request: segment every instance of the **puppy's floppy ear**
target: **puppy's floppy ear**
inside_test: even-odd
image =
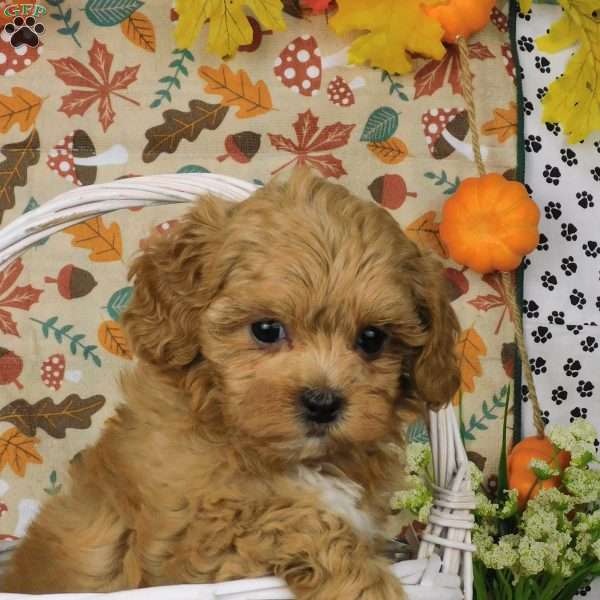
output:
[[[134,353],[140,358],[165,370],[182,368],[192,362],[201,352],[198,339],[199,319],[201,313],[211,299],[215,284],[207,274],[207,266],[218,252],[221,237],[219,233],[227,220],[229,212],[234,205],[216,198],[204,197],[193,207],[171,231],[164,235],[152,235],[144,252],[134,260],[129,273],[129,279],[134,279],[134,292],[131,302],[123,316],[123,322]]]
[[[413,277],[413,291],[417,305],[417,311],[426,334],[425,343],[419,351],[413,366],[413,384],[417,398],[425,402],[429,409],[437,410],[447,404],[456,392],[460,383],[460,372],[455,347],[460,331],[458,320],[451,306],[444,282],[441,266],[438,261],[427,255],[422,254],[416,261]]]

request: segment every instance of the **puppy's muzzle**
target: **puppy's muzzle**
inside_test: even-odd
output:
[[[299,396],[300,405],[303,417],[307,422],[322,425],[327,425],[337,420],[342,411],[344,404],[344,398],[340,394],[333,390],[326,388],[320,389],[306,389],[302,390]]]

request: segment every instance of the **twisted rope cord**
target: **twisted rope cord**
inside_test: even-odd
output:
[[[533,375],[528,357],[523,328],[521,309],[517,300],[516,283],[512,273],[501,272],[501,281],[504,288],[507,304],[515,329],[515,338],[522,365],[522,370],[525,376],[533,411],[533,418],[536,431],[540,437],[544,436],[545,425],[543,421],[541,409],[537,395]],[[477,124],[475,103],[473,93],[473,77],[469,63],[469,50],[466,38],[460,37],[458,43],[461,83],[467,111],[474,158],[479,175],[482,176],[487,172],[482,158],[479,135]]]

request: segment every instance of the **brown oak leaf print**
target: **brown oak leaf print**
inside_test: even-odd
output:
[[[29,284],[25,286],[17,286],[15,285],[23,270],[23,264],[20,258],[18,258],[8,265],[4,270],[0,271],[0,332],[9,335],[20,336],[17,326],[8,309],[30,310],[31,306],[38,302],[43,290],[34,288]]]
[[[59,110],[70,117],[74,115],[83,115],[98,101],[98,117],[104,131],[108,129],[113,122],[116,114],[112,105],[112,95],[138,106],[138,102],[120,93],[125,90],[137,79],[137,75],[140,65],[134,66],[127,66],[111,74],[114,55],[108,51],[106,45],[94,39],[92,46],[88,52],[90,69],[74,58],[68,57],[49,61],[55,69],[56,76],[69,86],[82,89],[72,89],[70,93],[62,97],[62,103]]]
[[[1,150],[6,159],[0,163],[0,223],[4,211],[13,207],[15,203],[15,186],[23,187],[27,182],[27,172],[28,168],[34,165],[39,161],[40,151],[40,142],[37,130],[34,129],[25,140],[14,143],[4,145]]]
[[[91,425],[91,416],[100,410],[105,405],[105,398],[101,395],[94,395],[87,398],[83,398],[76,394],[70,394],[61,402],[55,404],[50,397],[43,398],[34,404],[29,404],[25,399],[18,399],[3,407],[0,411],[0,421],[8,422],[12,424],[26,436],[35,436],[38,427],[54,438],[65,438],[67,428],[80,429],[88,429]]]
[[[460,69],[458,51],[458,46],[453,44],[447,47],[447,52],[443,59],[439,61],[433,60],[428,62],[415,73],[415,92],[414,99],[424,96],[431,96],[447,82],[450,84],[453,94],[462,94],[462,87],[460,81]],[[483,43],[477,42],[469,45],[469,58],[472,59],[482,60],[494,58],[494,54]]]
[[[319,171],[323,177],[333,177],[337,178],[348,173],[343,169],[342,161],[330,153],[322,154],[322,153],[339,148],[347,144],[351,133],[355,125],[346,125],[339,122],[325,126],[319,131],[318,118],[309,110],[298,115],[298,119],[293,125],[297,140],[296,142],[280,134],[268,134],[270,141],[274,148],[295,155],[292,159],[271,173],[276,174],[287,167],[294,164],[310,166]]]

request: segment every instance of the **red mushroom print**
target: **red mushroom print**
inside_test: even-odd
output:
[[[326,69],[336,66],[347,64],[347,58],[348,48],[344,48],[333,55],[323,58],[314,37],[305,34],[294,39],[287,45],[275,60],[274,67],[274,73],[282,83],[296,93],[306,96],[313,96],[319,93],[321,85],[322,72]]]
[[[13,47],[10,43],[10,36],[6,31],[2,30],[0,34],[0,77],[7,77],[12,76],[25,69],[38,59],[43,52],[43,43],[40,41],[37,47],[33,48],[26,44],[22,44],[17,47]]]
[[[353,90],[366,86],[365,80],[361,77],[357,77],[348,84],[341,76],[337,76],[328,84],[327,91],[327,98],[335,105],[346,107],[353,105],[355,102],[355,98]]]
[[[68,135],[48,152],[47,164],[51,170],[68,181],[80,186],[93,184],[96,179],[97,167],[102,165],[123,164],[128,161],[128,153],[125,147],[119,144],[113,146],[104,152],[98,155],[91,139],[83,130],[76,130]]]
[[[508,18],[504,12],[500,9],[495,6],[492,9],[490,19],[499,31],[505,33],[508,31]]]
[[[509,76],[515,81],[516,73],[515,65],[511,48],[509,44],[503,44],[501,47],[501,51],[505,68]]]
[[[13,352],[5,348],[0,347],[0,385],[14,384],[19,389],[23,388],[22,384],[18,381],[23,369],[23,362],[22,358]]]
[[[469,131],[467,111],[455,108],[451,109],[432,109],[423,114],[422,121],[428,147],[431,154],[435,159],[443,159],[451,155],[455,150],[471,160],[474,160],[472,146],[464,141]],[[482,146],[481,152],[483,159],[487,157],[488,149]]]
[[[69,264],[60,269],[57,278],[45,277],[45,283],[56,283],[60,294],[64,298],[68,300],[83,297],[92,291],[96,287],[97,283],[91,273],[83,269],[77,267],[71,264]]]
[[[58,391],[62,385],[65,373],[65,368],[66,362],[63,354],[54,354],[42,363],[40,370],[40,374],[42,381],[46,386]]]

